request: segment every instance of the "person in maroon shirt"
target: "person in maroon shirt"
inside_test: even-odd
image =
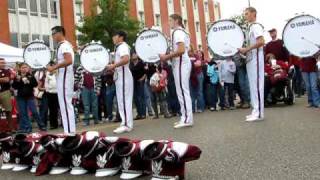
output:
[[[303,79],[305,83],[306,88],[308,97],[308,107],[313,107],[320,108],[320,97],[319,90],[317,85],[318,71],[317,66],[317,62],[316,58],[312,57],[308,57],[310,58],[302,58],[301,61],[301,70]]]
[[[275,58],[278,60],[288,61],[289,54],[287,50],[284,46],[284,44],[282,40],[277,38],[277,30],[273,28],[274,29],[269,30],[270,35],[272,39],[269,43],[266,44],[265,49],[265,55],[270,54],[270,53],[275,55]]]

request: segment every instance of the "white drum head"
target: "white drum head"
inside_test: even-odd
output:
[[[98,73],[104,70],[107,65],[109,62],[109,58],[110,58],[108,50],[105,48],[100,44],[94,43],[95,44],[90,44],[83,48],[80,55],[80,61],[82,66],[88,71],[92,73]]]
[[[289,22],[288,22],[284,28],[283,33],[283,39],[285,47],[287,48],[290,53],[301,58],[308,57],[315,55],[320,49],[319,50],[320,42],[320,21],[314,17],[313,17],[309,15],[303,15],[292,18]]]
[[[145,62],[149,63],[153,63],[158,61],[160,60],[159,55],[160,54],[165,54],[167,51],[168,47],[168,43],[166,38],[160,31],[152,29],[148,29],[150,30],[145,30],[140,33],[139,34],[136,40],[135,44],[135,48],[136,52],[140,59],[141,59]]]
[[[238,53],[238,48],[242,47],[245,39],[244,34],[240,26],[233,21],[229,20],[222,20],[214,23],[210,28],[207,35],[207,42],[209,47],[213,52],[214,53],[220,56],[225,57],[232,56]]]
[[[25,47],[23,55],[24,60],[31,68],[35,69],[44,68],[49,64],[51,57],[51,52],[49,47],[43,43],[41,42],[32,42]]]

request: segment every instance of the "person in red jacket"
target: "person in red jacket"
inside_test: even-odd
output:
[[[265,55],[267,55],[271,53],[274,55],[277,60],[288,61],[289,54],[285,47],[284,48],[284,44],[282,40],[277,38],[277,31],[274,27],[273,29],[269,30],[270,36],[272,40],[268,43],[266,44],[265,49]]]

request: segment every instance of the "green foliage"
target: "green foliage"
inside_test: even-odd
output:
[[[82,27],[78,26],[77,29],[83,34],[79,38],[80,45],[83,45],[93,40],[97,41],[101,41],[103,45],[111,50],[113,50],[112,34],[119,30],[125,30],[128,34],[128,44],[133,44],[134,40],[135,42],[136,35],[139,29],[139,22],[135,20],[131,17],[129,17],[128,8],[128,4],[127,0],[99,0],[92,6],[92,10],[99,8],[98,14],[93,13],[93,16],[85,17]]]

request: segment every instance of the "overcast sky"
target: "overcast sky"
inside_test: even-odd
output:
[[[287,20],[295,16],[296,13],[302,14],[300,13],[304,12],[305,14],[309,14],[315,17],[320,18],[320,0],[251,0],[251,5],[257,9],[258,13],[258,17],[257,21],[264,25],[266,31],[272,28],[277,28],[280,35],[282,30],[285,25]],[[234,15],[241,14],[244,8],[248,6],[248,0],[218,0],[221,5],[221,11],[222,19],[227,19]]]

